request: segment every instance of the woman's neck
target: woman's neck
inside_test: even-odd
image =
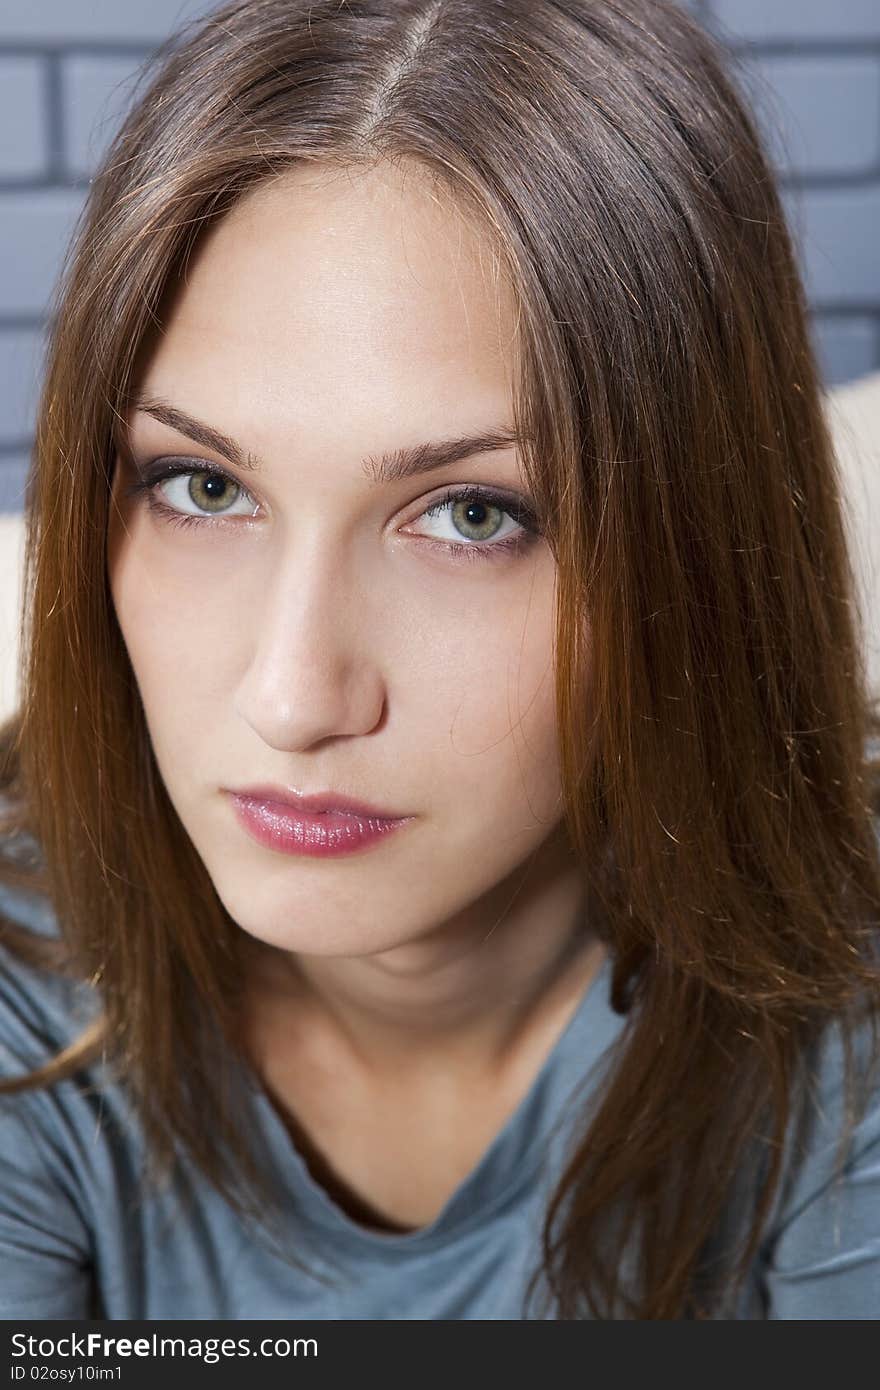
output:
[[[594,930],[595,905],[580,870],[555,840],[538,857],[517,886],[505,880],[488,901],[481,901],[453,921],[392,949],[367,956],[336,957],[287,953],[253,940],[248,946],[247,1035],[259,1054],[297,1052],[306,1040],[333,1050],[367,1077],[424,1075],[425,1065],[441,1064],[445,1074],[486,1075],[501,1067],[526,1036],[540,1036],[584,989],[606,953]]]

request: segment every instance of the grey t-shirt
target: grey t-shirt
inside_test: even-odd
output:
[[[268,1242],[263,1231],[239,1218],[184,1158],[169,1188],[143,1195],[144,1142],[124,1087],[104,1078],[99,1064],[54,1087],[0,1098],[0,1318],[208,1319],[516,1319],[549,1315],[522,1304],[529,1277],[538,1264],[541,1221],[567,1149],[624,1022],[609,1006],[610,962],[607,958],[522,1101],[432,1223],[405,1235],[369,1229],[351,1218],[315,1181],[259,1082],[250,1076],[240,1123],[259,1137],[284,1194],[283,1219]],[[855,1132],[843,1180],[829,1183],[841,1116],[841,1053],[831,1033],[818,1070],[812,1131],[806,1156],[778,1198],[746,1287],[724,1316],[731,1318],[866,1319],[880,1318],[880,1089]],[[18,1074],[75,1037],[96,1006],[88,987],[35,972],[0,946],[0,1075]],[[43,932],[57,930],[47,904],[0,888],[0,909]],[[730,1231],[737,1232],[743,1213],[730,1208]]]

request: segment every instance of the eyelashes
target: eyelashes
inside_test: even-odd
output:
[[[534,544],[540,537],[539,523],[535,511],[523,498],[499,493],[477,484],[450,489],[421,513],[419,519],[437,516],[448,510],[476,507],[485,512],[495,511],[515,522],[519,530],[498,540],[455,542],[428,536],[420,539],[457,560],[495,559],[514,554]],[[223,528],[232,515],[252,517],[254,508],[245,513],[232,514],[228,512],[195,514],[183,512],[161,500],[160,484],[175,478],[201,478],[224,483],[247,499],[248,494],[235,479],[218,467],[200,461],[198,468],[189,463],[163,460],[141,467],[132,460],[139,479],[126,489],[125,496],[145,499],[151,513],[164,524],[178,527],[215,529],[219,521]],[[467,520],[467,524],[479,529],[487,524],[484,520]]]

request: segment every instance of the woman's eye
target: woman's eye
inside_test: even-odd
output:
[[[242,487],[226,474],[218,470],[189,469],[185,470],[179,468],[144,480],[142,485],[152,506],[161,513],[172,512],[182,521],[194,521],[198,524],[205,518],[239,515],[252,516],[257,506]],[[233,508],[238,499],[243,499],[244,505],[236,512]],[[158,499],[157,495],[171,505],[167,509]]]
[[[456,559],[493,558],[516,551],[539,539],[538,521],[532,506],[522,497],[503,495],[474,485],[450,490],[421,513],[418,522],[427,519],[428,529],[415,532]],[[166,523],[178,526],[211,526],[214,521],[236,516],[253,517],[258,505],[238,483],[222,470],[162,464],[146,469],[128,491],[128,495],[144,494],[151,511]]]
[[[538,519],[525,499],[503,496],[482,488],[471,486],[463,489],[452,490],[422,513],[422,517],[429,518],[433,528],[431,536],[447,546],[459,558],[482,557],[519,549],[538,538]]]

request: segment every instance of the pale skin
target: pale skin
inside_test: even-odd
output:
[[[456,559],[446,545],[494,544],[522,529],[506,513],[490,508],[481,534],[452,505],[426,517],[451,486],[475,484],[529,500],[515,444],[391,484],[369,482],[360,461],[405,446],[512,425],[510,376],[515,312],[486,240],[420,174],[384,166],[365,173],[299,171],[246,197],[200,244],[139,382],[143,396],[172,405],[231,437],[262,466],[248,473],[140,409],[129,417],[134,463],[183,457],[196,473],[160,486],[158,500],[201,521],[184,530],[124,493],[135,474],[121,455],[115,474],[107,561],[113,602],[141,695],[154,751],[168,794],[230,915],[246,934],[251,960],[249,1034],[257,1068],[276,1108],[336,1199],[370,1224],[410,1229],[431,1221],[522,1099],[598,969],[605,951],[590,927],[592,904],[562,824],[553,675],[555,560],[544,537],[495,557]],[[284,783],[304,793],[339,790],[412,818],[399,832],[364,853],[327,860],[288,856],[254,843],[238,825],[224,789],[258,782]],[[200,460],[222,468],[232,482],[211,511],[198,485]]]

